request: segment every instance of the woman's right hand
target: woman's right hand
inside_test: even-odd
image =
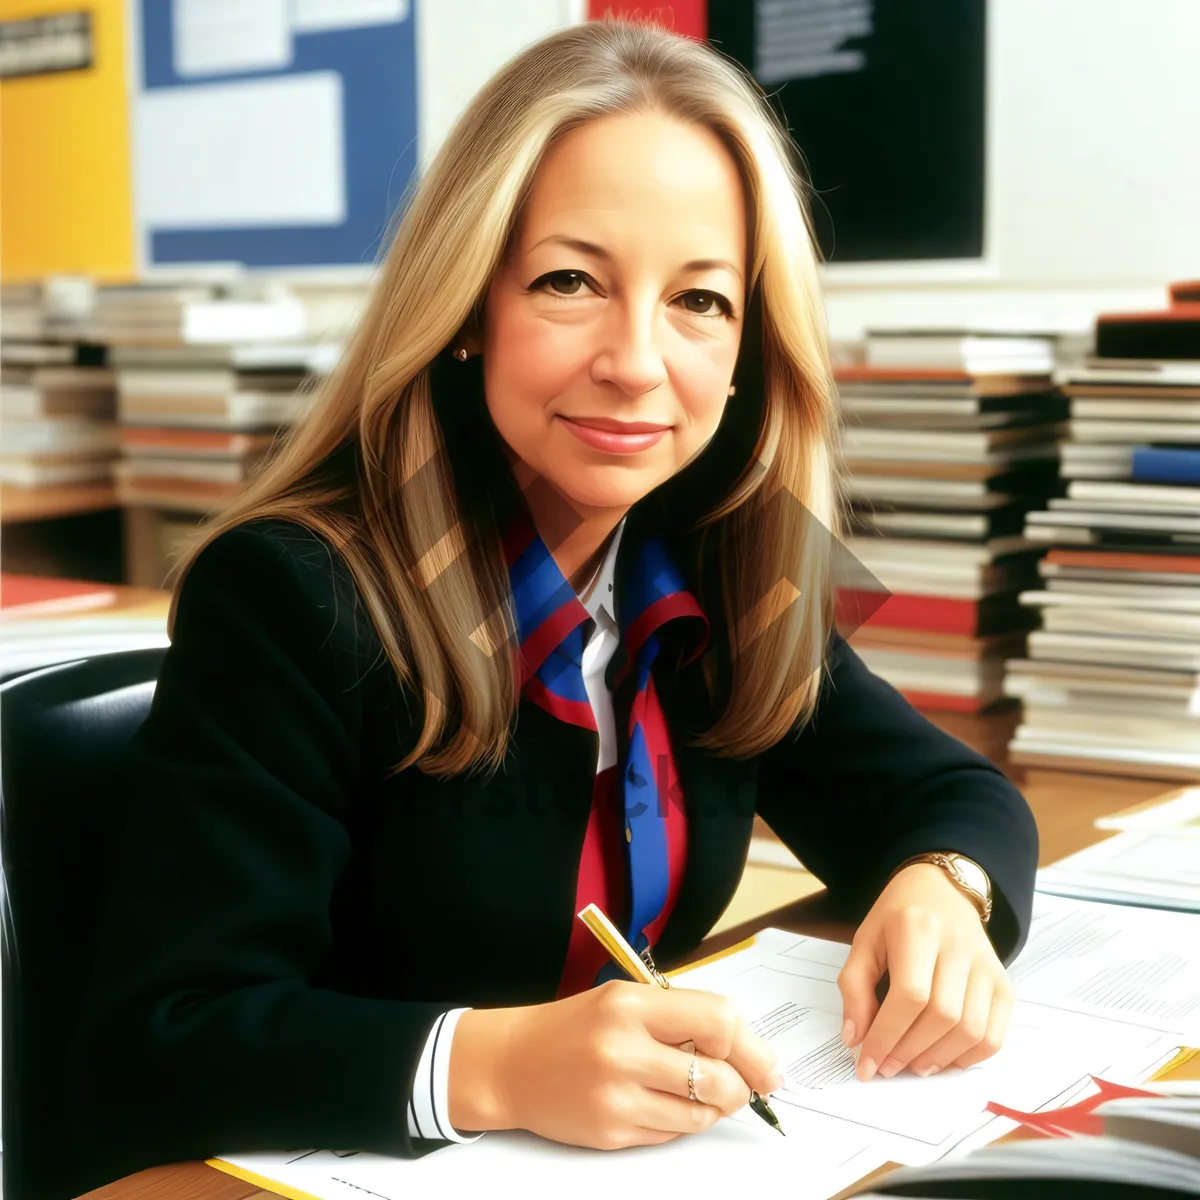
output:
[[[563,1000],[520,1008],[470,1010],[461,1016],[452,1043],[449,1070],[449,1119],[462,1132],[521,1127],[558,1142],[607,1149],[663,1143],[683,1133],[700,1131],[748,1104],[750,1088],[766,1095],[783,1084],[772,1051],[750,1029],[727,997],[685,988],[665,989],[624,981],[612,981]],[[688,1098],[688,1076],[693,1054],[678,1047],[689,1040],[696,1046],[695,1101]]]

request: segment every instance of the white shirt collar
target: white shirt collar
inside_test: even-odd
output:
[[[615,577],[615,566],[618,550],[627,519],[623,517],[614,531],[607,551],[590,585],[579,594],[579,598],[590,616],[599,626],[602,622],[601,615],[607,618],[607,622],[615,625],[613,592]]]

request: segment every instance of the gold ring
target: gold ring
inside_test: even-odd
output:
[[[687,1082],[689,1099],[694,1102],[699,1100],[695,1089],[695,1076],[697,1061],[693,1055],[690,1063]]]

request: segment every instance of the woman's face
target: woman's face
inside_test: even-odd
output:
[[[488,293],[481,334],[487,407],[508,448],[581,510],[625,510],[681,469],[716,432],[728,395],[744,317],[747,208],[733,157],[710,130],[653,113],[598,118],[565,135],[549,152],[538,169],[507,256]]]

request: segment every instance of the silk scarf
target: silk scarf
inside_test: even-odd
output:
[[[613,689],[617,734],[617,764],[597,773],[578,875],[575,912],[594,902],[609,914],[637,952],[653,947],[674,906],[686,859],[686,822],[668,731],[652,673],[666,623],[685,620],[700,643],[708,638],[708,622],[661,539],[647,535],[634,549],[629,570],[616,579],[616,618],[620,633]],[[590,616],[527,516],[522,514],[507,531],[505,543],[519,642],[517,666],[522,695],[558,719],[599,733],[583,677],[584,626]],[[619,973],[582,922],[574,921],[557,996],[572,995]]]

